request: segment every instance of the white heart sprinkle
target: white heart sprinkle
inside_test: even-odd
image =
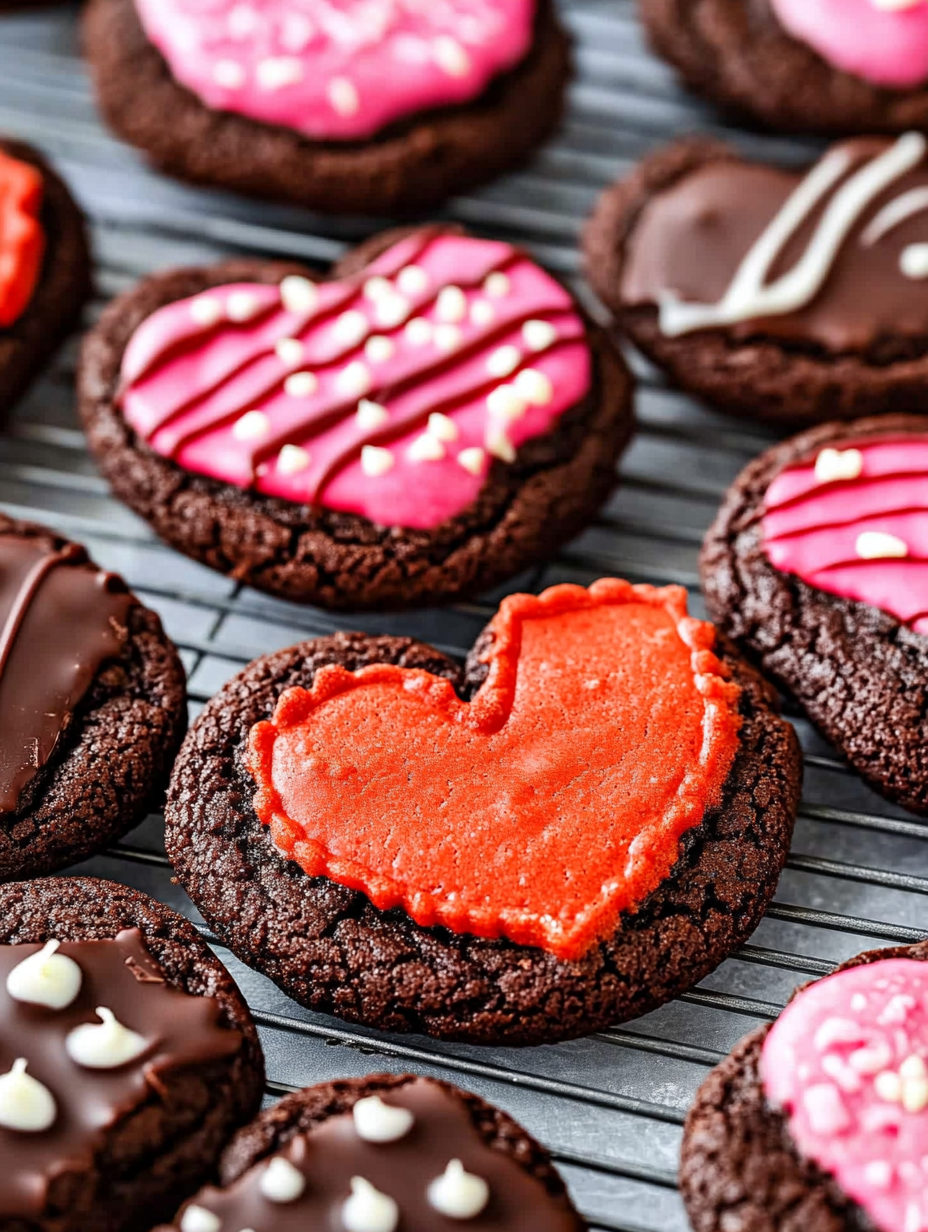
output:
[[[368,339],[365,345],[365,356],[373,363],[384,363],[390,360],[395,353],[395,345],[391,339],[382,335],[374,335]]]
[[[239,291],[231,294],[228,299],[226,309],[229,319],[237,323],[244,323],[254,318],[261,311],[261,304],[257,296],[249,292]]]
[[[362,399],[356,413],[357,422],[362,429],[369,430],[375,429],[388,421],[389,415],[387,408],[373,401]]]
[[[304,448],[290,444],[283,446],[278,457],[277,468],[279,473],[290,476],[300,473],[308,468],[312,457]]]
[[[284,383],[284,390],[288,396],[296,398],[305,398],[310,397],[318,390],[318,379],[312,372],[302,371],[289,375]]]
[[[422,294],[428,288],[429,280],[425,270],[418,266],[410,265],[402,269],[397,277],[397,287],[403,294],[414,296]]]
[[[554,396],[554,390],[552,382],[546,374],[531,368],[519,372],[513,383],[518,394],[530,405],[541,406],[550,404]]]
[[[413,441],[407,450],[407,456],[412,462],[435,461],[443,459],[446,453],[445,448],[442,442],[428,433],[424,433]]]
[[[437,439],[444,441],[454,441],[459,437],[459,431],[457,425],[451,418],[439,412],[432,412],[428,420],[428,432]]]
[[[361,459],[361,468],[368,477],[379,477],[388,472],[394,466],[394,456],[389,449],[371,445],[366,445],[362,448]]]
[[[467,302],[465,294],[459,287],[451,285],[444,288],[440,293],[436,302],[436,315],[440,321],[457,323],[463,320],[467,313]]]
[[[275,352],[282,363],[289,367],[297,365],[301,362],[304,354],[304,345],[300,340],[293,338],[281,338],[275,345]]]
[[[815,464],[815,478],[821,483],[856,479],[862,474],[864,461],[861,451],[856,449],[839,450],[832,448],[825,448],[818,454]]]
[[[485,460],[485,451],[479,447],[469,447],[458,454],[457,459],[458,463],[466,470],[472,474],[476,475],[480,475],[483,471]]]
[[[256,410],[248,411],[236,421],[232,429],[232,435],[236,440],[244,442],[260,439],[268,434],[270,430],[270,422],[267,416],[263,412]]]

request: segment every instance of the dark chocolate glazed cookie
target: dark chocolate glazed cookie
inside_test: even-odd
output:
[[[705,541],[701,563],[707,607],[720,628],[802,705],[814,723],[877,791],[919,813],[928,813],[928,761],[925,744],[925,699],[928,692],[928,581],[925,500],[920,490],[928,473],[928,418],[893,415],[846,424],[825,424],[776,446],[751,463],[735,481]]]
[[[631,377],[614,347],[561,285],[516,248],[438,226],[388,233],[346,257],[327,281],[317,281],[303,267],[247,260],[155,276],[115,302],[85,342],[80,371],[80,407],[91,447],[115,492],[176,548],[242,581],[290,599],[335,607],[410,606],[483,590],[546,556],[591,518],[615,483],[615,464],[632,431]]]
[[[132,829],[157,802],[187,726],[184,669],[156,614],[142,606],[119,578],[95,567],[82,548],[44,528],[0,516],[0,880],[44,875],[86,858]]]
[[[0,1228],[10,1232],[130,1232],[167,1217],[192,1190],[210,1176],[229,1136],[258,1110],[263,1085],[263,1060],[253,1021],[233,981],[190,924],[164,906],[124,886],[88,878],[69,878],[0,887]]]
[[[585,233],[588,277],[622,330],[680,386],[728,413],[788,424],[921,408],[928,369],[928,324],[920,260],[928,250],[928,139],[911,132],[894,142],[875,137],[835,145],[806,175],[742,160],[732,148],[708,139],[686,140],[648,157],[627,178],[605,191]]]
[[[505,1113],[477,1097],[437,1080],[406,1075],[376,1075],[327,1083],[290,1094],[238,1133],[220,1162],[220,1184],[202,1189],[178,1214],[172,1227],[187,1232],[196,1227],[214,1226],[224,1232],[245,1225],[282,1231],[331,1226],[401,1228],[406,1232],[429,1232],[439,1226],[465,1226],[477,1232],[580,1232],[587,1226],[574,1210],[564,1187],[545,1150]]]
[[[261,658],[225,686],[199,717],[176,763],[166,813],[166,848],[178,876],[206,918],[237,955],[307,1006],[374,1027],[484,1043],[532,1044],[577,1036],[645,1012],[695,984],[751,933],[772,893],[787,853],[800,788],[800,759],[794,732],[777,714],[771,689],[723,642],[715,655],[712,627],[685,617],[685,593],[604,581],[587,590],[570,586],[506,600],[463,670],[432,648],[406,639],[340,633]]]
[[[928,127],[928,25],[919,0],[912,5],[879,4],[876,0],[639,0],[639,9],[655,50],[673,64],[689,87],[726,107],[750,114],[776,129],[844,132],[894,132]]]
[[[206,12],[182,0],[95,0],[87,8],[84,37],[100,104],[115,132],[142,149],[159,168],[182,178],[330,211],[384,214],[427,208],[520,162],[551,133],[559,120],[570,69],[570,46],[550,0],[505,0],[501,3],[384,6],[379,28],[368,5],[305,5],[296,16],[284,6],[253,6],[249,28],[235,29],[241,7],[224,0]]]
[[[67,187],[36,150],[26,144],[0,136],[0,413],[13,404],[78,319],[91,290],[90,260],[83,218]]]

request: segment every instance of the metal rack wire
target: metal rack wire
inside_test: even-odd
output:
[[[752,941],[697,989],[644,1019],[567,1044],[530,1050],[472,1048],[371,1033],[299,1009],[263,978],[244,968],[207,932],[247,994],[260,1027],[269,1063],[269,1095],[334,1076],[406,1069],[450,1077],[508,1109],[551,1148],[592,1227],[627,1232],[677,1232],[687,1226],[673,1180],[681,1125],[696,1085],[743,1033],[776,1014],[796,984],[867,946],[918,940],[928,932],[924,899],[928,891],[928,826],[885,804],[863,787],[802,719],[795,716],[807,762],[805,797],[791,858],[775,901]],[[156,542],[144,524],[110,499],[85,450],[72,405],[76,338],[13,414],[0,438],[0,509],[45,520],[86,541],[102,565],[119,571],[163,618],[189,669],[191,714],[231,675],[257,654],[337,627],[409,633],[463,656],[500,597],[437,611],[349,619],[270,600],[187,561]],[[270,253],[326,263],[375,226],[352,219],[326,219],[173,184],[153,174],[101,129],[78,53],[75,7],[0,17],[0,129],[44,147],[68,177],[94,225],[99,296],[88,321],[106,299],[154,268],[216,259],[230,251]],[[577,232],[599,189],[650,147],[685,130],[724,127],[674,87],[669,72],[644,51],[631,0],[562,0],[563,15],[577,37],[578,76],[565,129],[529,168],[451,204],[446,212],[482,232],[519,240],[562,276],[578,279]],[[537,589],[563,579],[587,582],[604,573],[689,587],[694,613],[701,614],[694,555],[723,490],[744,463],[771,440],[766,431],[711,414],[664,386],[655,373],[636,360],[641,382],[638,404],[640,432],[622,465],[622,484],[598,521],[552,563],[512,582],[510,589]],[[146,890],[196,919],[192,906],[170,877],[158,817],[152,817],[124,842],[82,868]],[[810,153],[808,143],[730,132],[743,147],[789,161]]]

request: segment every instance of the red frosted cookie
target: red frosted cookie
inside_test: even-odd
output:
[[[178,759],[167,811],[167,850],[190,895],[240,957],[263,970],[300,1001],[370,1025],[482,1041],[536,1042],[575,1035],[641,1012],[695,982],[748,934],[770,895],[786,853],[798,793],[799,765],[795,739],[759,678],[717,641],[711,626],[686,616],[685,593],[605,580],[586,590],[572,585],[506,599],[462,672],[436,651],[404,639],[338,635],[257,660],[209,704]],[[407,960],[422,973],[409,983],[402,974]],[[563,1010],[553,1015],[548,1000],[556,988]],[[730,844],[746,858],[726,864]]]

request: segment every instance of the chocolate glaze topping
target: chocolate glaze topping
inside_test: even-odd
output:
[[[580,1232],[582,1225],[567,1203],[554,1201],[540,1182],[524,1170],[513,1158],[489,1148],[478,1135],[465,1104],[429,1079],[419,1079],[381,1094],[384,1103],[410,1109],[415,1119],[410,1131],[397,1141],[379,1144],[366,1142],[357,1134],[352,1114],[333,1116],[308,1134],[297,1135],[280,1154],[307,1179],[303,1194],[294,1202],[273,1202],[262,1195],[260,1185],[268,1162],[258,1163],[228,1189],[206,1188],[195,1197],[194,1204],[219,1216],[221,1232],[239,1232],[248,1227],[260,1232],[304,1232],[308,1229],[342,1229],[340,1212],[351,1191],[351,1178],[361,1177],[398,1204],[401,1232],[435,1232],[439,1228],[458,1226],[471,1232]],[[454,1220],[439,1214],[428,1202],[427,1189],[454,1158],[461,1161],[467,1172],[483,1179],[489,1185],[489,1199],[483,1211],[471,1219]]]
[[[40,1133],[15,1131],[0,1126],[0,1220],[37,1217],[44,1211],[50,1182],[70,1170],[90,1169],[108,1128],[147,1102],[161,1100],[166,1073],[232,1056],[241,1046],[240,1034],[219,1025],[219,1003],[214,997],[194,997],[169,985],[146,949],[139,929],[122,930],[114,940],[63,942],[58,951],[78,964],[84,980],[76,1000],[63,1011],[22,1003],[9,996],[6,985],[10,971],[44,947],[36,943],[0,947],[0,1075],[10,1071],[18,1057],[28,1061],[28,1074],[49,1089],[57,1104],[57,1117],[49,1130]],[[64,1042],[77,1025],[98,1023],[96,1007],[111,1009],[119,1023],[143,1036],[151,1045],[138,1059],[115,1069],[85,1069],[70,1058]]]
[[[95,568],[81,547],[73,544],[51,551],[46,541],[13,534],[0,535],[0,817],[15,812],[22,790],[52,755],[63,731],[104,661],[119,654],[127,636],[126,621],[129,608],[136,602],[118,577]]]

